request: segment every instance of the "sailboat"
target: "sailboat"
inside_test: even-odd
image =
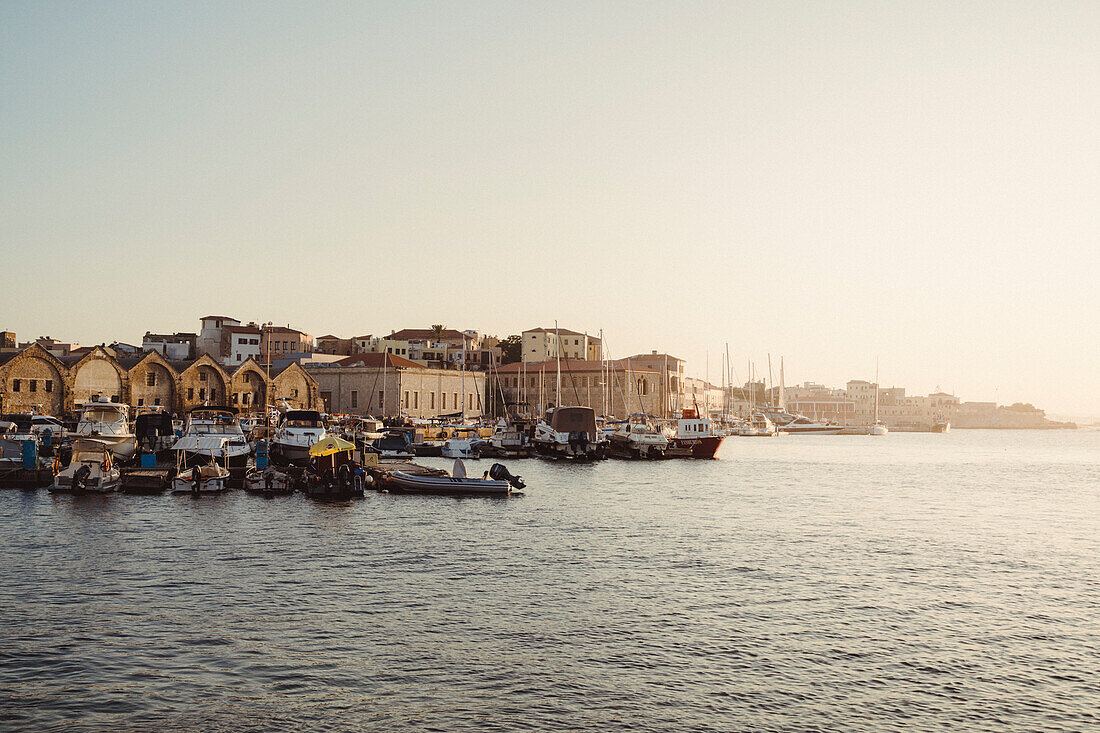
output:
[[[879,367],[878,360],[876,360],[876,368],[875,391],[874,403],[875,419],[874,424],[869,427],[868,434],[878,436],[886,435],[888,432],[887,426],[879,419],[879,396],[880,392],[879,377]]]

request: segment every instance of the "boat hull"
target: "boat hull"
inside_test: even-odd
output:
[[[843,428],[842,426],[830,426],[810,427],[806,428],[793,426],[787,426],[780,429],[790,435],[839,435]]]
[[[690,438],[671,438],[668,455],[676,457],[685,457],[705,459],[714,459],[716,454],[724,439],[724,436],[703,436]]]
[[[511,485],[506,481],[487,479],[422,476],[416,476],[396,471],[390,473],[389,489],[409,493],[446,494],[497,496],[506,496],[513,492]]]

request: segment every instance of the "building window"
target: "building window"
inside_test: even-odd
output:
[[[415,409],[419,409],[419,392],[415,392],[414,394],[413,392],[413,398],[414,402],[413,407]]]
[[[159,406],[161,405],[161,401],[159,397],[154,399],[154,404],[155,406]]]
[[[200,388],[199,393],[199,399],[204,401],[205,397],[205,388]]]
[[[45,382],[45,393],[52,393],[53,380],[47,379]]]
[[[146,378],[147,386],[152,387],[156,386],[156,373],[153,371],[149,371]]]
[[[441,409],[446,409],[446,395],[445,393],[441,393]]]
[[[378,404],[380,408],[384,405],[384,391],[379,390],[378,395]]]
[[[242,361],[242,355],[241,353],[237,353],[236,356],[236,361],[238,362]]]
[[[251,403],[250,402],[251,393],[247,392],[242,394],[243,400],[243,404],[247,406]]]
[[[199,375],[199,381],[204,382],[208,381],[207,380],[207,376],[206,372],[200,370]]]
[[[403,406],[407,409],[409,406],[409,391],[405,391],[404,394]]]
[[[116,394],[111,396],[111,402],[116,403],[117,403],[121,400],[119,400],[119,395]]]
[[[453,409],[458,409],[459,405],[458,398],[458,393],[453,393]]]
[[[429,409],[435,409],[435,392],[430,392],[430,402]]]
[[[194,388],[189,387],[187,390],[187,399],[189,400],[193,400],[194,396]]]
[[[358,405],[358,392],[355,390],[351,390],[351,408],[355,409]]]
[[[231,403],[235,405],[238,404],[238,393],[233,393],[231,399]]]
[[[14,379],[12,383],[12,392],[20,392],[20,379]]]
[[[138,398],[137,402],[137,406],[143,406],[144,403],[143,398]]]
[[[29,391],[33,393],[37,391],[37,380],[33,379],[31,380],[30,381],[30,389]]]

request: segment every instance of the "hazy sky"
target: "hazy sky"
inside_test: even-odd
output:
[[[725,2],[153,3],[8,2],[0,5],[0,321],[24,340],[43,334],[80,342],[137,341],[145,331],[195,330],[207,312],[292,324],[313,334],[356,335],[435,323],[505,335],[541,324],[605,332],[613,357],[656,348],[686,357],[701,377],[708,348],[715,382],[725,341],[744,380],[746,360],[786,357],[788,383],[872,378],[880,356],[882,381],[925,394],[938,385],[967,399],[1026,400],[1065,416],[1100,414],[1100,2]]]

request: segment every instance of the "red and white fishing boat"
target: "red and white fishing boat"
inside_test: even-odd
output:
[[[710,420],[699,416],[697,408],[689,408],[683,410],[677,424],[676,433],[669,440],[667,455],[671,457],[684,457],[713,459],[722,443],[724,436],[716,434]]]

